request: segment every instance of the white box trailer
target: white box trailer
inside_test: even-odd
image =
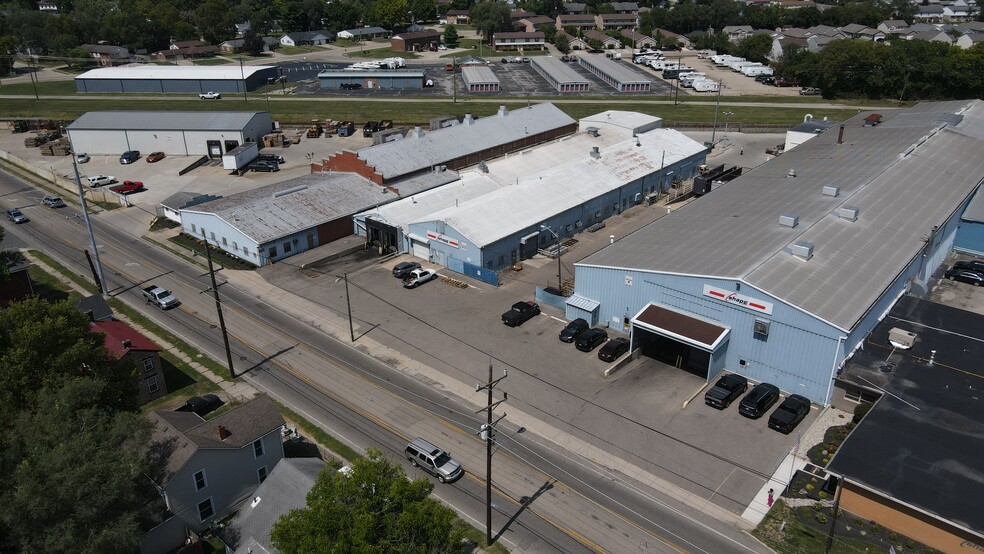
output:
[[[714,56],[711,59],[714,64],[722,66],[726,65],[731,62],[736,61],[745,61],[745,59],[743,58],[730,55],[720,55]]]
[[[707,78],[706,74],[697,72],[697,73],[692,72],[685,74],[681,74],[678,76],[680,83],[680,85],[686,88],[690,88],[693,87],[693,83],[698,80],[706,79]]]
[[[742,68],[747,66],[762,65],[757,62],[753,62],[745,60],[746,61],[734,61],[728,64],[728,66],[732,71],[736,72],[740,72]]]
[[[695,92],[717,92],[720,90],[720,86],[718,82],[712,80],[706,79],[700,79],[693,81],[693,87]]]
[[[763,66],[750,66],[742,68],[741,73],[746,76],[752,77],[756,77],[762,75],[774,75],[774,70],[767,66],[761,65]]]
[[[222,157],[223,168],[227,170],[237,170],[243,168],[259,157],[258,148],[257,143],[247,143],[226,152]]]

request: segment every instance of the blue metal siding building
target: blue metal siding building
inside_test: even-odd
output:
[[[984,257],[984,194],[979,189],[960,218],[954,249],[962,253]]]
[[[279,77],[275,66],[189,66],[120,66],[94,69],[78,75],[75,79],[77,92],[88,93],[180,93],[196,94],[211,91],[223,93],[243,93],[243,89],[251,91]]]
[[[984,160],[975,154],[982,149],[984,101],[926,103],[894,114],[878,128],[863,127],[864,113],[845,123],[842,129],[824,133],[576,264],[576,294],[567,300],[567,318],[581,317],[631,334],[632,345],[644,354],[711,380],[724,369],[771,383],[825,405],[831,401],[836,374],[902,294],[926,294],[933,274],[953,247],[970,199],[984,178]]]

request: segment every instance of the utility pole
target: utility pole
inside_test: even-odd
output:
[[[558,287],[558,295],[563,295],[562,290],[562,276],[561,271],[562,267],[561,262],[561,242],[559,236],[559,234],[555,232],[548,226],[541,224],[540,228],[546,230],[552,234],[557,242],[557,255]]]
[[[105,278],[92,228],[91,223],[87,209],[87,204],[81,183],[77,165],[77,157],[74,148],[70,148],[70,155],[72,155],[74,180],[78,190],[83,217],[86,227],[92,251],[92,257],[94,261],[94,276],[103,296],[108,295],[108,289]]]
[[[348,316],[350,331],[351,340],[354,344],[355,341],[351,307],[349,290],[347,277],[347,273],[344,273],[343,275],[345,286],[346,296],[346,300]]]
[[[500,382],[508,376],[507,368],[503,368],[503,375],[498,379],[493,380],[493,371],[490,352],[488,372],[488,382],[484,385],[476,384],[476,393],[484,389],[488,391],[488,399],[486,407],[475,412],[487,411],[487,423],[481,425],[480,436],[486,443],[487,448],[486,481],[486,493],[487,503],[486,508],[487,540],[487,546],[491,546],[493,542],[492,525],[492,461],[495,427],[497,423],[506,417],[505,413],[493,422],[493,412],[494,408],[508,399],[508,395],[503,390],[503,400],[494,401],[493,390]]]
[[[720,106],[721,91],[724,85],[722,80],[719,84],[719,88],[717,98],[714,116],[714,120],[711,141],[711,148],[713,148],[715,143],[716,128],[718,119],[718,114]]]
[[[247,89],[246,82],[244,74],[243,59],[240,55],[239,59],[241,70],[241,75],[243,86],[244,102],[248,102],[247,93]]]
[[[220,331],[222,335],[231,379],[236,377],[227,332],[224,321],[223,313],[212,261],[209,244],[205,234],[204,228],[202,234],[205,244],[206,254],[211,282],[210,290],[213,292],[219,321]],[[207,289],[200,292],[206,292],[210,289]]]

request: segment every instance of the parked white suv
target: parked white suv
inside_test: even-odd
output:
[[[90,187],[94,188],[115,183],[117,182],[116,178],[112,176],[100,175],[92,176],[87,178]]]

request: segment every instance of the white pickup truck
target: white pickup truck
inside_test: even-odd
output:
[[[105,185],[113,184],[117,182],[116,178],[114,176],[100,175],[92,176],[87,178],[90,187],[94,188],[99,187]]]
[[[221,94],[216,92],[213,92],[209,91],[211,92],[201,93],[199,95],[200,99],[219,99],[221,98]]]
[[[150,286],[143,288],[143,295],[147,301],[155,304],[162,309],[166,309],[177,306],[179,302],[175,296],[168,290],[155,285],[150,285]]]

